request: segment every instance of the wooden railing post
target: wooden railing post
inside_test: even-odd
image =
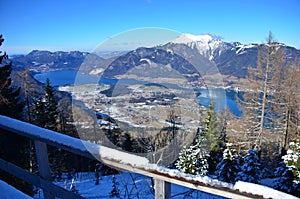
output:
[[[170,199],[171,195],[171,183],[161,180],[158,179],[154,179],[155,196],[155,199]]]
[[[35,144],[37,159],[38,162],[39,172],[40,175],[43,179],[51,181],[51,175],[49,163],[47,149],[47,147],[45,143],[35,140]],[[53,199],[55,198],[51,191],[47,191],[45,190],[45,186],[43,185],[42,185],[44,197],[46,199]]]

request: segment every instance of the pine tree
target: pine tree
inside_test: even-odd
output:
[[[244,163],[241,167],[241,171],[239,172],[238,173],[236,178],[235,181],[239,181],[238,180],[247,182],[258,183],[260,176],[261,170],[258,155],[257,151],[253,150],[248,150],[248,155],[242,159]]]
[[[283,162],[283,165],[281,165],[276,169],[275,174],[277,178],[275,179],[273,188],[274,188],[281,191],[292,194],[293,193],[294,183],[294,175],[292,170],[290,170]]]
[[[7,61],[8,55],[4,52],[0,51],[0,115],[5,115],[13,118],[20,119],[22,118],[22,114],[24,106],[24,104],[21,100],[19,95],[20,91],[20,86],[19,88],[15,88],[11,85],[12,83],[11,77],[12,67],[12,63]],[[1,34],[0,36],[0,46],[1,46],[4,40]]]
[[[130,152],[134,152],[132,146],[132,140],[130,134],[126,132],[125,134],[124,132],[121,138],[121,146],[123,150]]]
[[[207,147],[205,143],[206,139],[203,133],[198,130],[196,139],[194,144],[187,148],[185,146],[180,153],[177,161],[175,164],[176,168],[183,172],[192,174],[204,176],[207,175],[208,169],[208,162],[207,160],[209,156],[209,152],[207,151]]]
[[[239,170],[238,162],[236,157],[235,156],[235,151],[231,148],[232,144],[229,144],[228,142],[227,147],[223,152],[223,157],[222,161],[217,165],[216,177],[217,176],[219,180],[231,183],[235,183],[235,179]]]
[[[43,97],[38,97],[33,99],[34,101],[34,105],[33,103],[34,108],[33,115],[32,114],[33,119],[33,123],[41,127],[45,127],[47,122],[47,115],[45,114],[46,110],[45,102]]]
[[[220,137],[221,137],[220,133],[221,133],[218,119],[217,114],[215,111],[215,103],[212,101],[211,101],[207,112],[204,124],[204,134],[206,138],[207,143],[210,151],[215,150],[219,150]]]
[[[282,158],[287,167],[292,171],[294,176],[294,180],[296,183],[300,183],[300,144],[292,142],[290,144],[290,148],[287,152],[287,155],[284,155]]]
[[[193,153],[193,148],[192,146],[190,147],[184,147],[181,152],[180,151],[179,157],[176,163],[175,164],[177,168],[178,169],[183,172],[186,173],[188,173],[196,175],[198,170],[197,166],[197,160],[196,155],[197,154]]]
[[[54,89],[51,85],[49,80],[48,77],[46,80],[46,84],[44,89],[45,93],[44,95],[34,99],[34,113],[33,115],[34,119],[34,123],[39,126],[52,130],[57,130],[58,128],[58,112],[57,110],[58,104],[55,98],[54,93]]]
[[[58,115],[59,119],[60,127],[58,131],[62,133],[73,137],[77,137],[78,139],[78,135],[76,129],[76,128],[74,125],[73,113],[72,108],[72,101],[71,97],[66,97],[58,101]]]
[[[212,100],[207,111],[205,120],[204,125],[204,133],[206,145],[208,146],[207,150],[209,154],[208,160],[209,168],[209,173],[212,174],[215,172],[217,164],[222,160],[222,151],[224,147],[224,143],[222,143],[222,139],[225,139],[224,135],[225,133],[223,127],[225,127],[224,123],[221,125],[217,114],[215,110],[215,104]]]
[[[179,158],[175,165],[180,170],[187,173],[202,175],[207,175],[207,173],[214,173],[216,168],[217,163],[221,161],[222,157],[222,138],[225,139],[224,135],[225,133],[223,128],[218,119],[217,113],[215,111],[215,104],[212,100],[211,102],[205,116],[203,128],[199,128],[195,138],[194,144],[187,148],[183,148],[180,154],[179,153]]]
[[[58,112],[57,110],[58,104],[55,98],[54,93],[55,92],[53,87],[51,86],[50,81],[47,77],[46,82],[45,89],[45,106],[46,108],[45,113],[47,116],[47,123],[45,124],[45,128],[53,130],[57,130]]]
[[[300,191],[299,193],[300,187],[300,144],[292,142],[290,144],[289,150],[288,150],[286,155],[282,156],[283,162],[280,163],[279,167],[277,167],[275,173],[275,177],[277,177],[274,184],[274,188],[287,193],[292,194],[298,197],[300,197]]]

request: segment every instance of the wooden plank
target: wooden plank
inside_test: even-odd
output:
[[[162,180],[158,179],[154,179],[155,198],[156,199],[170,199],[171,197],[171,184],[168,182],[166,182]]]
[[[1,169],[6,172],[19,178],[27,182],[36,186],[41,187],[40,182],[39,176],[31,173],[27,171],[26,171],[19,167],[15,165],[0,158],[0,169]]]
[[[47,146],[45,143],[35,140],[34,143],[35,143],[36,153],[39,170],[39,174],[42,178],[46,180],[51,181],[51,175],[49,163],[48,157]],[[45,199],[54,199],[54,194],[50,191],[49,190],[44,188],[43,190],[44,196]]]
[[[37,140],[43,142],[47,144],[70,152],[91,159],[96,159],[85,146],[85,143],[88,143],[89,146],[97,151],[98,144],[89,143],[89,142],[72,137],[53,131],[46,129],[30,124],[14,119],[4,116],[0,115],[0,129],[23,136],[27,137],[33,140]]]
[[[36,152],[37,160],[39,168],[39,172],[41,177],[47,180],[51,180],[51,176],[49,163],[48,156],[47,147],[45,143],[38,141],[33,142],[35,143]]]
[[[0,158],[0,169],[1,169],[27,182],[43,189],[47,189],[52,192],[58,197],[64,199],[71,199],[69,198],[76,199],[84,199],[83,197],[79,195],[69,191],[52,183],[52,182],[41,178],[37,175],[29,172],[15,165]]]

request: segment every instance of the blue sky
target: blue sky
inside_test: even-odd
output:
[[[0,34],[4,35],[5,41],[1,49],[6,51],[10,54],[27,53],[34,49],[54,50],[76,50],[91,51],[101,42],[119,33],[137,28],[150,27],[166,28],[185,33],[197,34],[206,33],[216,34],[222,36],[225,42],[239,41],[243,43],[260,43],[264,41],[270,29],[278,41],[300,49],[300,0],[286,0],[282,1],[270,0],[251,0],[247,1],[211,0],[202,1],[198,0],[125,0],[36,0],[21,1],[13,0],[0,0]]]

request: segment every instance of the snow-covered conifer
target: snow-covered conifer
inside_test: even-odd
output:
[[[287,167],[293,172],[294,178],[295,183],[300,183],[300,144],[293,142],[291,142],[289,148],[288,152],[287,150],[287,155],[284,155],[282,158]]]
[[[300,144],[292,142],[291,142],[287,151],[287,154],[282,157],[283,161],[276,170],[274,174],[275,174],[276,179],[274,184],[274,188],[287,193],[300,197],[300,191],[299,193],[300,187]]]
[[[253,150],[248,150],[248,155],[242,159],[244,163],[241,167],[241,171],[240,172],[239,171],[235,180],[237,181],[239,180],[247,182],[258,183],[260,176],[261,170],[258,155],[257,151]]]
[[[209,154],[205,147],[204,140],[205,142],[205,136],[204,138],[203,133],[198,133],[197,136],[196,140],[194,145],[192,145],[188,148],[184,147],[179,155],[179,159],[178,160],[175,164],[178,169],[183,172],[192,174],[196,175],[200,175],[203,176],[207,174],[208,170],[208,162],[207,160],[209,156]]]
[[[216,174],[219,180],[231,183],[235,182],[235,179],[239,169],[236,157],[235,156],[235,151],[231,148],[232,144],[228,142],[227,147],[223,152],[223,158],[221,162],[217,165],[217,169]]]

